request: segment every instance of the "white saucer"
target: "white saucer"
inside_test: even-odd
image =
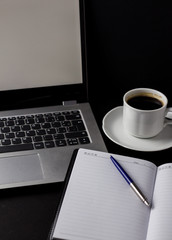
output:
[[[121,106],[116,108],[115,108],[108,112],[103,119],[103,130],[106,135],[110,139],[114,142],[124,147],[135,150],[142,151],[147,151],[147,152],[163,150],[172,147],[172,125],[167,125],[161,132],[161,133],[156,136],[152,138],[145,139],[137,138],[126,133],[123,128],[122,118],[123,112],[123,107]]]

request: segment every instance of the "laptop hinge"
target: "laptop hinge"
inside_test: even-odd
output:
[[[77,104],[77,101],[75,100],[71,100],[69,101],[64,101],[62,102],[63,106],[69,105],[73,105]]]

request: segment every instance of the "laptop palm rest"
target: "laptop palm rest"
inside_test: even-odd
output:
[[[26,182],[35,180],[39,180],[43,179],[43,174],[41,166],[41,162],[38,154],[29,154],[31,155],[15,156],[5,157],[0,158],[0,184],[8,184],[13,183]]]

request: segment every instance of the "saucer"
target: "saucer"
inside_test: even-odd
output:
[[[115,108],[110,111],[104,116],[103,121],[103,130],[107,137],[117,144],[129,149],[131,149],[139,151],[147,151],[147,152],[164,150],[169,148],[172,147],[172,125],[168,125],[156,136],[152,138],[143,139],[132,136],[125,132],[123,128],[122,118],[123,114],[123,107],[121,106],[116,108]]]

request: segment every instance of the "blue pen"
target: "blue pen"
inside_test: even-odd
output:
[[[135,184],[133,181],[121,166],[115,159],[114,157],[110,156],[110,158],[115,166],[127,182],[136,194],[141,200],[144,203],[148,206],[150,206],[150,204],[139,189]]]

